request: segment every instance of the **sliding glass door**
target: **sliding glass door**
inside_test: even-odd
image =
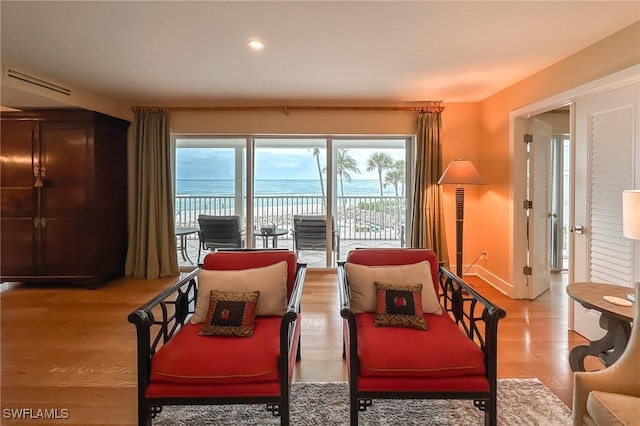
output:
[[[198,214],[223,215],[240,215],[243,219],[245,215],[245,191],[246,172],[244,167],[246,154],[246,139],[242,138],[234,139],[226,139],[216,138],[214,143],[210,139],[195,138],[191,139],[179,138],[176,142],[176,178],[175,193],[176,225],[186,226],[194,224]]]
[[[198,215],[226,216],[239,216],[241,224],[245,222],[246,212],[246,138],[219,138],[182,137],[174,139],[175,153],[175,223],[177,228],[199,228]],[[185,266],[200,262],[204,253],[198,258],[199,235],[194,232],[189,234],[179,242]]]
[[[358,247],[401,247],[406,245],[408,203],[407,197],[411,173],[407,167],[410,162],[410,139],[370,139],[354,138],[352,139],[332,139],[334,165],[333,171],[336,188],[334,202],[336,214],[340,222],[341,233],[345,241],[357,241]]]
[[[242,137],[204,136],[174,137],[176,189],[175,194],[176,226],[198,228],[199,214],[219,216],[239,215],[244,233],[243,246],[250,248],[282,248],[295,250],[300,260],[312,267],[334,267],[339,260],[344,260],[351,249],[362,247],[401,247],[407,245],[407,212],[410,211],[413,139],[408,137],[335,137],[329,136],[307,137],[281,135],[275,136],[247,136]],[[188,235],[189,257],[195,261],[198,245],[198,233]]]
[[[331,217],[328,215],[327,196],[329,189],[327,183],[327,140],[323,138],[269,138],[254,138],[254,172],[252,190],[252,224],[255,247],[263,248],[275,246],[295,250],[300,261],[315,267],[335,266],[337,247],[333,247],[333,243],[327,245],[326,230]]]

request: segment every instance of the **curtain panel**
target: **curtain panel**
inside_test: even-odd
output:
[[[441,116],[442,108],[438,107],[418,114],[418,126],[416,146],[416,162],[411,234],[411,247],[433,249],[441,260],[448,266],[449,262],[445,230],[442,196],[442,189],[437,183],[442,171],[442,149],[440,136],[441,132]]]
[[[175,235],[175,220],[171,163],[171,148],[168,111],[139,108],[134,111],[133,142],[129,147],[129,228],[128,249],[125,270],[125,276],[152,279],[178,275],[177,247]]]

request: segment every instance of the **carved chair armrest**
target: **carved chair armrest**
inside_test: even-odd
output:
[[[345,262],[338,262],[338,283],[339,297],[340,315],[346,322],[346,330],[343,329],[343,357],[348,357],[349,375],[352,381],[357,380],[359,368],[358,364],[357,347],[357,334],[356,319],[355,315],[351,309],[350,300],[350,292],[347,285],[346,272],[344,266]],[[349,353],[346,353],[346,345],[347,341]]]
[[[287,308],[282,320],[280,330],[280,353],[289,355],[280,357],[280,371],[285,371],[288,367],[291,375],[292,369],[286,363],[295,361],[300,359],[299,348],[296,343],[299,338],[299,332],[300,328],[299,319],[301,299],[308,264],[298,263],[295,282],[291,295],[288,302]]]
[[[347,320],[349,316],[353,317],[350,304],[350,294],[347,285],[346,272],[344,266],[345,262],[338,262],[338,269],[337,267],[338,279],[339,303],[341,316]]]
[[[128,315],[128,321],[136,326],[137,336],[138,392],[145,392],[149,379],[152,356],[178,332],[194,311],[196,294],[197,294],[196,278],[199,268],[183,276],[175,283],[146,303],[138,308]]]
[[[506,317],[506,312],[501,308],[481,295],[470,285],[447,269],[441,264],[439,268],[439,282],[441,290],[440,296],[445,312],[449,314],[460,328],[464,331],[468,338],[478,344],[485,354],[485,361],[488,374],[495,377],[497,366],[497,331],[498,321]]]
[[[337,271],[338,279],[337,281],[338,285],[339,305],[342,318],[347,318],[348,314],[351,313],[350,299],[350,295],[347,283],[345,267],[344,266],[346,262],[344,261],[338,261]]]
[[[285,316],[293,314],[297,315],[300,311],[301,299],[305,277],[306,277],[307,265],[306,263],[298,263],[297,266],[296,277],[293,289],[291,295],[289,299]]]

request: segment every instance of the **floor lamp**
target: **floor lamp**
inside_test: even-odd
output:
[[[456,274],[462,279],[462,263],[463,241],[464,200],[464,185],[470,184],[479,185],[485,184],[478,172],[470,160],[458,159],[450,162],[438,181],[438,184],[456,184],[455,195],[456,193]]]

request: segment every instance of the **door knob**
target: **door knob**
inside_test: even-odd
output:
[[[585,230],[583,225],[576,225],[574,226],[570,226],[569,230],[571,231],[569,232],[574,232],[577,234],[584,234],[584,232]]]

